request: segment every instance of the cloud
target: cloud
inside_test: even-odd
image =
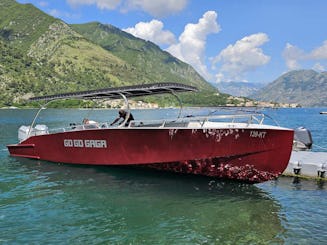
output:
[[[58,18],[62,16],[62,14],[59,10],[55,9],[51,9],[49,13],[50,15]]]
[[[74,15],[68,12],[64,12],[57,9],[49,9],[49,14],[57,18],[67,17],[68,18],[77,18],[78,16],[79,15]]]
[[[189,0],[177,0],[179,1],[173,0],[66,0],[71,6],[90,5],[96,5],[98,9],[105,10],[103,9],[112,10],[121,7],[123,12],[127,12],[137,10],[141,10],[155,17],[161,17],[173,14],[182,11],[186,6]]]
[[[149,22],[140,22],[133,27],[129,28],[123,30],[130,33],[135,36],[143,39],[151,41],[159,45],[170,45],[174,43],[175,43],[175,37],[173,33],[169,31],[163,30],[164,25],[161,21],[155,20],[153,20]]]
[[[102,10],[104,9],[108,9],[110,10],[114,9],[120,4],[121,0],[67,0],[67,1],[71,6],[88,5],[96,5],[97,7],[98,8]]]
[[[322,45],[316,48],[315,48],[311,51],[306,53],[305,51],[291,44],[287,43],[283,51],[283,57],[285,60],[286,65],[289,70],[299,69],[301,68],[301,64],[300,63],[309,61],[326,61],[327,59],[327,40],[325,41],[324,41]],[[323,67],[319,62],[314,64],[313,69],[319,70],[323,70]]]
[[[40,3],[39,1],[39,5],[43,7],[47,7],[49,4],[49,3],[45,1],[41,1]]]
[[[287,68],[291,70],[300,68],[298,61],[301,60],[305,59],[305,56],[304,51],[295,46],[294,46],[291,44],[287,43],[282,55],[285,60]]]
[[[317,71],[325,71],[326,70],[324,66],[319,63],[315,63],[313,67],[311,68]]]
[[[309,59],[319,60],[323,60],[327,59],[327,40],[323,42],[323,45],[319,47],[314,49],[309,55]]]
[[[127,11],[136,9],[136,10],[140,9],[150,14],[155,17],[161,17],[173,14],[182,11],[186,6],[188,2],[188,0],[177,0],[179,1],[173,0],[126,0],[124,4],[125,6],[125,10]]]
[[[265,65],[270,61],[270,57],[264,54],[262,49],[259,47],[269,41],[268,36],[264,33],[257,33],[243,38],[239,40],[234,44],[229,45],[218,54],[212,61],[213,66],[219,64],[219,71],[216,77],[216,81],[219,82],[223,79],[227,81],[236,80],[244,80],[243,77],[247,72],[255,70],[259,67]]]
[[[208,11],[199,19],[198,23],[194,24],[187,24],[184,29],[184,32],[180,35],[178,43],[170,46],[167,51],[178,58],[188,63],[194,67],[201,75],[210,80],[210,75],[205,64],[205,57],[206,39],[209,34],[213,33],[217,33],[220,31],[220,27],[217,21],[217,13],[214,11]]]
[[[217,83],[225,81],[225,77],[223,73],[217,73],[215,76],[215,80]]]

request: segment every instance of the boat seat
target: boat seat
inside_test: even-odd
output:
[[[189,122],[168,122],[163,126],[166,127],[188,127]]]
[[[154,127],[158,128],[158,127],[162,126],[162,123],[151,123],[147,124],[141,123],[135,126],[136,127]]]
[[[87,129],[92,129],[99,128],[97,124],[84,124],[84,128]]]

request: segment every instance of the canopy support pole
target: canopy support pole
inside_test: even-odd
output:
[[[176,118],[180,118],[183,107],[182,103],[179,97],[172,91],[171,90],[171,94],[176,98],[179,103],[180,107],[178,117]]]
[[[54,100],[51,100],[47,102],[43,105],[41,105],[41,106],[37,112],[30,126],[27,136],[27,138],[29,138],[33,128],[36,120],[40,113],[43,109],[47,109],[45,107],[51,102]]]

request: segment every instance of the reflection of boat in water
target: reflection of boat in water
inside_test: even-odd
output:
[[[20,188],[14,191],[27,197],[24,201],[15,196],[14,200],[17,205],[15,210],[29,212],[26,207],[35,201],[37,195],[43,194],[40,199],[38,205],[40,212],[32,212],[37,218],[41,215],[45,217],[42,222],[38,222],[33,226],[36,234],[43,234],[50,229],[57,228],[57,233],[67,236],[67,226],[73,231],[72,235],[80,234],[85,240],[79,239],[84,243],[88,243],[91,237],[97,237],[98,241],[108,242],[108,240],[125,244],[146,244],[169,243],[173,244],[198,243],[217,244],[218,239],[224,243],[238,244],[240,240],[245,241],[249,244],[263,244],[267,243],[282,244],[282,239],[279,235],[283,233],[284,229],[281,220],[283,216],[279,202],[266,191],[256,185],[251,185],[238,182],[204,177],[195,178],[189,175],[178,175],[168,172],[160,172],[152,169],[148,169],[120,166],[111,167],[99,166],[55,164],[37,160],[8,158],[13,162],[21,163],[15,165],[15,169],[23,172],[25,177],[20,183],[24,182],[24,189]],[[2,225],[10,230],[11,219],[3,219]],[[51,238],[58,238],[55,233],[49,232]],[[57,214],[56,219],[48,219],[53,214]],[[82,231],[80,227],[83,222],[87,224]],[[22,176],[21,172],[15,172],[15,176]],[[31,224],[26,221],[26,230]],[[95,222],[88,222],[92,217]],[[264,185],[271,186],[270,182]],[[11,201],[8,205],[14,206]]]
[[[38,125],[34,126],[36,118],[41,110],[39,110],[31,125],[21,127],[19,133],[20,143],[7,146],[11,156],[30,158],[73,164],[104,165],[139,165],[169,171],[234,179],[250,182],[261,182],[275,178],[283,172],[288,163],[292,148],[293,136],[293,130],[280,127],[263,124],[264,115],[252,113],[227,115],[214,115],[198,117],[179,117],[174,119],[156,120],[133,120],[125,127],[127,119],[117,127],[111,127],[108,122],[85,125],[73,125],[69,127],[49,130],[46,125]],[[126,102],[127,109],[129,108],[127,98],[141,96],[168,93],[175,95],[176,92],[196,91],[195,87],[173,83],[164,83],[162,84],[149,84],[54,95],[31,98],[32,101],[43,100],[48,103],[54,100],[74,98],[85,99],[116,99],[122,97]]]

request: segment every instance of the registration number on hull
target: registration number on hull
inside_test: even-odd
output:
[[[69,147],[86,148],[107,148],[107,141],[105,140],[91,140],[73,139],[64,139],[64,147]]]
[[[252,130],[251,132],[250,130],[250,137],[257,138],[263,138],[261,139],[265,138],[265,137],[267,133],[268,132],[262,131],[256,131]]]

